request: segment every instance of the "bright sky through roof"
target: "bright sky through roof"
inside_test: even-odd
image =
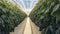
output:
[[[22,8],[20,9],[24,9],[22,10],[29,14],[30,12],[34,7],[37,1],[38,0],[13,0]]]

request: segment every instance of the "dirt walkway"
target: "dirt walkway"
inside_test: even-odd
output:
[[[41,34],[41,31],[39,31],[39,27],[38,27],[33,23],[29,17],[27,17],[24,21],[15,28],[14,32],[9,33],[12,34]]]
[[[32,34],[31,26],[29,21],[29,17],[27,17],[27,22],[25,27],[24,34]]]

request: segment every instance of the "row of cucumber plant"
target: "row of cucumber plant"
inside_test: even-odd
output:
[[[0,0],[0,34],[9,34],[9,32],[13,32],[15,27],[16,27],[25,19],[27,15],[26,16],[25,12],[22,11],[17,5],[10,2],[8,1],[10,0]]]
[[[29,15],[32,21],[40,28],[41,34],[60,34],[60,0],[38,0],[38,2],[35,7],[34,9],[33,7],[33,9],[30,14],[31,15]]]

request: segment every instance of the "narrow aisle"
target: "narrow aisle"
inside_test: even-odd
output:
[[[39,31],[39,27],[38,27],[33,23],[29,17],[27,17],[24,21],[15,28],[14,32],[10,33],[13,34],[41,34],[41,31]]]
[[[27,17],[27,22],[25,27],[24,34],[32,34],[31,26],[29,21],[29,17]]]

